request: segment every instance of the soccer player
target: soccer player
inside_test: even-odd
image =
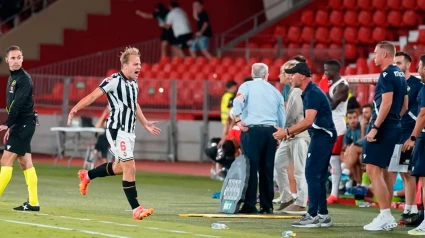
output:
[[[412,149],[414,147],[413,151],[412,162],[411,160],[412,170],[411,175],[419,178],[422,185],[422,194],[425,194],[425,186],[424,188],[425,180],[425,121],[425,55],[422,55],[418,64],[418,72],[424,85],[422,87],[419,93],[417,98],[418,106],[418,111],[419,111],[413,131],[409,139],[405,143],[403,147],[403,151],[407,151]],[[412,230],[408,231],[408,234],[413,235],[425,235],[425,220],[419,226]],[[423,195],[423,202],[425,205],[425,200]]]
[[[335,125],[337,132],[337,140],[333,148],[330,163],[332,170],[331,176],[332,182],[332,188],[330,196],[326,199],[328,204],[337,203],[339,196],[339,187],[342,171],[340,159],[340,155],[342,151],[344,136],[346,132],[346,124],[344,118],[346,115],[349,91],[348,82],[340,76],[340,72],[341,66],[339,62],[335,60],[330,60],[324,63],[324,75],[329,79],[328,99],[330,100],[332,111],[332,119]]]
[[[0,196],[2,195],[12,176],[13,166],[15,159],[19,161],[25,177],[26,183],[28,188],[29,200],[22,205],[14,208],[14,210],[23,211],[40,211],[40,207],[38,197],[37,185],[38,181],[37,174],[32,162],[31,149],[31,141],[34,134],[38,119],[34,110],[33,91],[33,83],[29,74],[22,68],[23,58],[22,50],[17,46],[14,45],[7,48],[5,62],[9,65],[10,75],[6,89],[6,99],[7,103],[6,110],[8,114],[7,119],[0,127],[0,131],[7,130],[4,138],[5,148],[1,159],[0,182]]]
[[[111,148],[110,152],[115,156],[116,160],[114,163],[105,163],[89,171],[84,170],[80,170],[78,174],[80,179],[80,191],[84,196],[87,192],[87,187],[91,180],[95,178],[123,174],[123,179],[122,184],[125,194],[130,205],[133,210],[133,218],[136,220],[141,220],[150,215],[155,211],[151,208],[145,208],[138,203],[135,179],[135,163],[133,155],[135,142],[135,123],[137,118],[147,131],[153,135],[158,135],[161,130],[155,126],[155,122],[148,121],[143,114],[141,108],[137,102],[138,94],[138,86],[137,81],[141,66],[139,49],[128,47],[120,55],[121,71],[112,75],[104,80],[93,92],[78,102],[71,110],[68,117],[68,125],[70,125],[73,118],[79,111],[93,103],[98,98],[104,94],[107,94],[109,105],[111,109],[107,123],[106,135]]]
[[[367,173],[373,185],[375,194],[379,204],[380,210],[380,214],[369,224],[364,226],[364,230],[371,231],[376,231],[392,229],[398,225],[391,213],[390,208],[393,195],[393,180],[387,170],[396,144],[398,143],[401,135],[400,117],[407,111],[408,103],[407,84],[402,71],[395,65],[393,65],[396,51],[394,45],[386,41],[382,41],[375,46],[374,57],[375,64],[383,70],[380,74],[375,90],[375,94],[373,102],[374,110],[371,122],[372,126],[366,137],[367,141],[363,148],[363,153],[362,158],[366,168]]]
[[[411,135],[415,125],[415,121],[418,113],[418,104],[417,97],[423,85],[420,80],[409,72],[410,65],[412,60],[409,54],[405,52],[397,52],[394,62],[404,73],[408,88],[408,111],[403,115],[401,119],[402,135],[398,144],[404,144]],[[401,177],[403,180],[405,191],[405,203],[406,203],[404,211],[398,224],[404,224],[410,222],[413,217],[417,216],[418,210],[415,200],[416,190],[416,179],[410,175],[410,171],[406,173],[400,173]],[[406,160],[410,160],[412,150],[403,151],[399,162],[402,163]],[[410,165],[409,170],[411,170]]]
[[[303,91],[302,97],[305,114],[305,118],[296,124],[288,128],[283,129],[276,126],[277,131],[273,135],[275,139],[279,140],[291,138],[300,133],[308,129],[311,136],[311,141],[308,150],[305,168],[305,175],[308,187],[308,192],[310,199],[308,211],[300,220],[293,223],[293,227],[329,227],[333,225],[327,209],[326,196],[326,177],[333,146],[336,140],[337,133],[332,118],[332,112],[330,103],[323,91],[312,82],[310,69],[306,63],[299,63],[290,69],[285,69],[285,73],[290,74],[292,79],[292,87],[299,88]]]

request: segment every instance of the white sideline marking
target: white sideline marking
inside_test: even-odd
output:
[[[93,219],[85,218],[78,218],[66,216],[54,216],[57,217],[67,219],[71,219],[85,221],[90,221]]]
[[[110,234],[98,232],[86,230],[82,230],[69,228],[57,226],[46,225],[37,223],[33,223],[17,221],[12,220],[0,219],[0,221],[18,224],[33,226],[47,228],[62,230],[69,231],[75,231],[88,234],[97,235],[114,238],[129,238],[129,237]]]
[[[121,226],[132,227],[138,227],[138,225],[130,224],[124,224],[108,221],[98,221],[101,223],[109,224],[113,224]]]
[[[174,233],[189,234],[193,234],[195,236],[203,237],[216,238],[220,238],[219,236],[215,236],[202,234],[195,234],[191,232],[182,231],[178,230],[171,230],[163,229],[155,227],[144,227],[144,228],[152,230],[156,230],[168,232]]]
[[[193,235],[202,237],[217,238],[221,238],[218,236],[207,235],[201,234],[195,234]]]

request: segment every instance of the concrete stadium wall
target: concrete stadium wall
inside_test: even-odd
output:
[[[162,133],[158,136],[153,136],[147,133],[143,127],[138,123],[136,127],[135,159],[166,160],[167,158],[167,129],[168,121],[159,121],[158,126],[162,129]],[[178,121],[177,125],[178,143],[178,153],[177,153],[179,161],[200,161],[201,147],[200,149],[202,121]],[[58,125],[58,120],[54,116],[40,115],[40,126],[38,126],[31,146],[34,153],[50,154],[54,155],[57,151],[56,133],[51,131],[50,128]],[[210,138],[220,136],[222,130],[222,126],[220,122],[209,122],[209,132]],[[91,141],[94,136],[90,133],[82,133],[82,141],[87,142]],[[73,152],[71,148],[67,148],[66,155],[71,155]],[[73,134],[69,133],[67,138],[70,138]],[[85,150],[81,150],[80,153],[84,154]],[[94,121],[98,120],[94,117]]]

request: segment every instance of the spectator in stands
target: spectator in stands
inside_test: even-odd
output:
[[[200,50],[205,57],[209,59],[212,57],[208,50],[209,43],[212,36],[212,29],[211,24],[208,13],[204,10],[203,5],[203,1],[198,0],[193,3],[193,16],[197,23],[197,30],[195,37],[193,41],[190,49],[190,53],[192,57],[196,57],[196,50]]]
[[[227,135],[229,131],[230,126],[229,115],[230,110],[233,104],[233,99],[238,88],[237,85],[238,84],[234,81],[228,81],[225,86],[226,91],[223,95],[221,99],[221,121],[223,125],[222,138],[218,146],[219,147],[223,144]]]
[[[179,6],[178,1],[172,1],[170,4],[171,10],[168,14],[166,18],[166,23],[164,27],[168,28],[172,28],[174,35],[177,40],[173,44],[178,47],[176,51],[176,57],[184,57],[183,49],[188,48],[188,42],[191,40],[192,36],[191,26],[187,14]]]
[[[153,13],[149,13],[143,12],[139,10],[136,10],[136,14],[143,18],[148,19],[157,19],[160,28],[162,28],[162,32],[160,36],[161,44],[161,57],[166,57],[167,55],[167,49],[169,45],[173,45],[173,44],[176,40],[172,28],[166,28],[165,26],[166,18],[169,12],[169,11],[165,6],[165,5],[161,3],[157,3],[155,7],[155,9]]]

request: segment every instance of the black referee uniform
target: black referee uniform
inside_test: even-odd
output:
[[[19,70],[11,71],[6,90],[7,103],[6,110],[8,114],[7,120],[3,124],[10,128],[9,137],[5,145],[5,150],[10,152],[15,153],[19,156],[23,156],[27,153],[31,153],[31,141],[34,134],[37,122],[36,113],[34,112],[33,89],[33,83],[29,74],[21,67]]]

